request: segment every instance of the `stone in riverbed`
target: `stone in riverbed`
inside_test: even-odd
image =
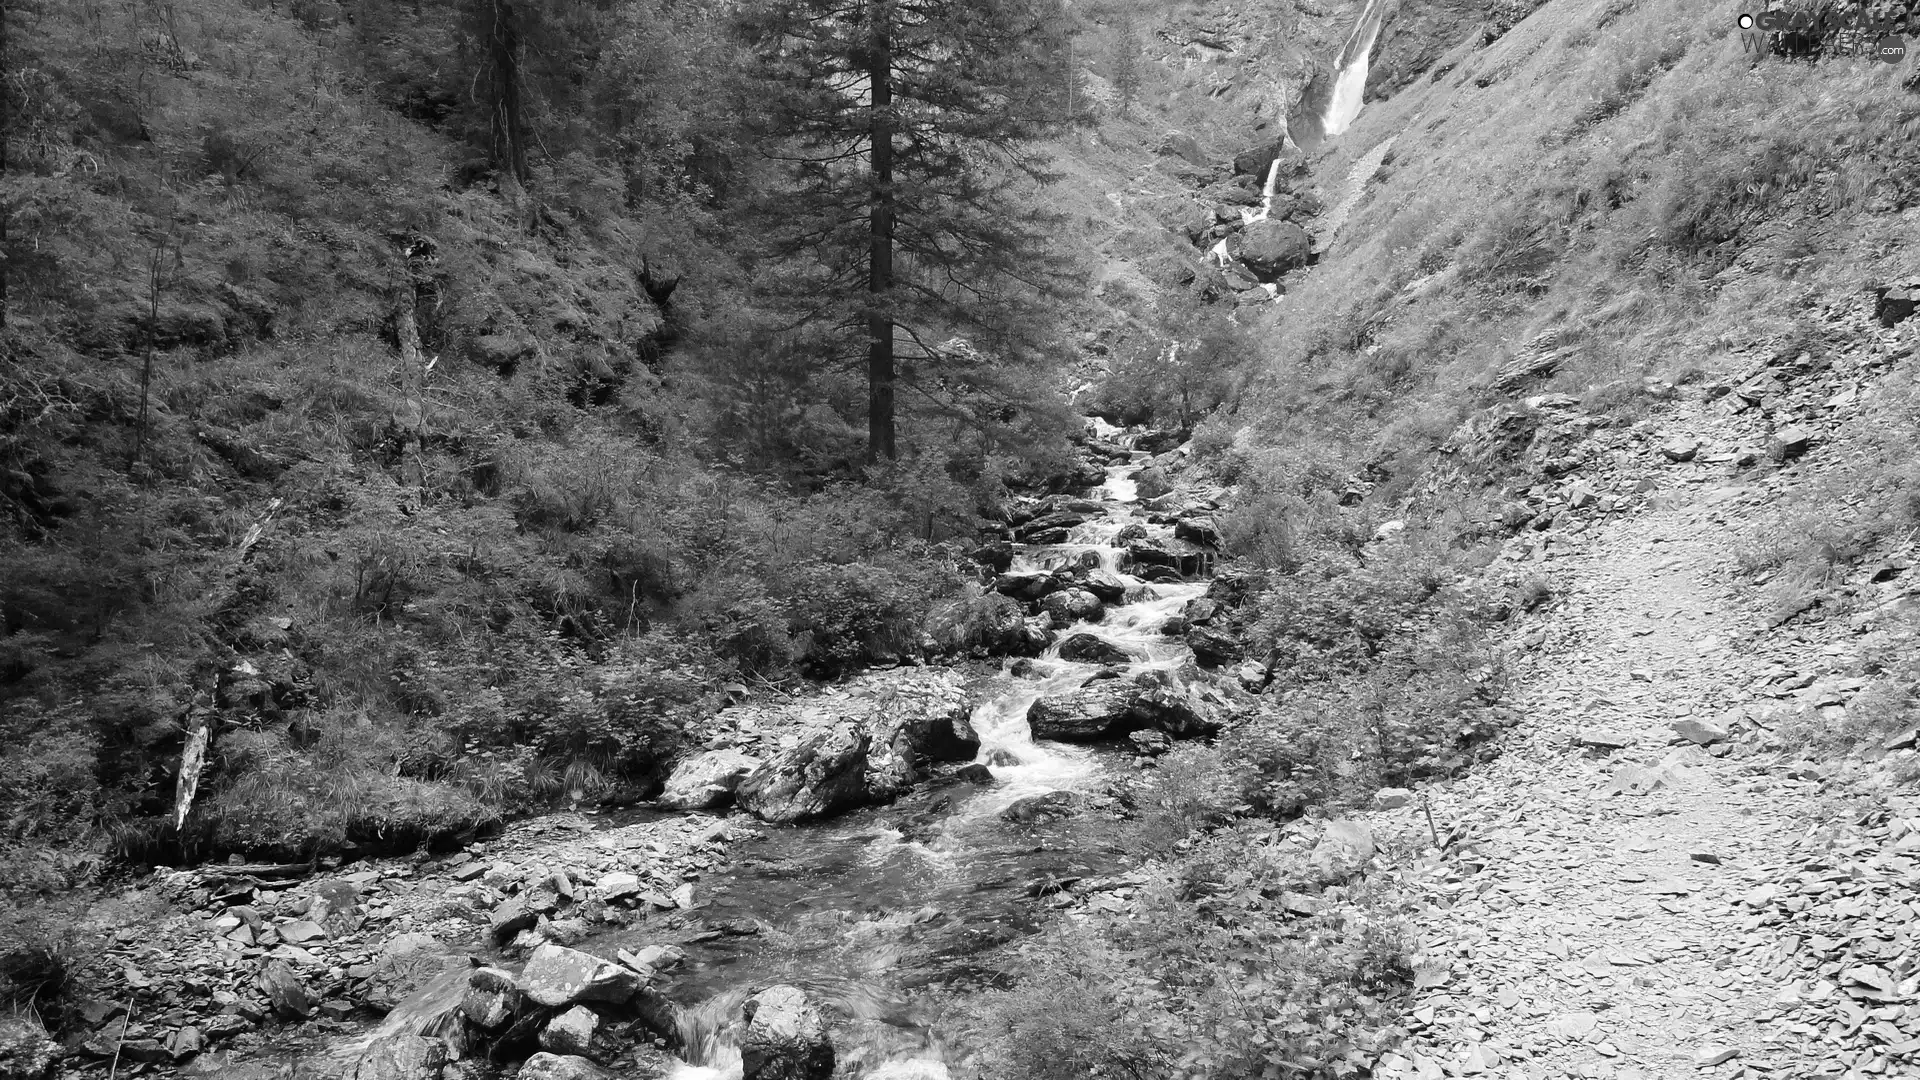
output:
[[[742,1010],[747,1026],[741,1044],[742,1080],[830,1080],[836,1059],[823,1019],[799,988],[788,986],[773,986],[748,999]]]
[[[1034,824],[1066,817],[1081,809],[1083,801],[1076,793],[1068,791],[1051,791],[1018,800],[1002,810],[999,816],[1006,821],[1017,824]]]
[[[602,1069],[586,1058],[572,1055],[557,1055],[546,1051],[533,1055],[522,1064],[517,1075],[517,1080],[615,1080],[615,1074]]]
[[[1124,600],[1127,589],[1127,583],[1113,572],[1102,569],[1092,569],[1085,576],[1083,587],[1100,601],[1106,604],[1120,603]]]
[[[1072,588],[1046,596],[1041,602],[1042,609],[1052,616],[1057,625],[1064,627],[1080,622],[1099,622],[1105,616],[1105,605],[1093,592],[1083,588]]]
[[[722,749],[700,753],[682,761],[674,767],[657,802],[661,807],[683,810],[702,809],[723,806],[731,802],[740,783],[762,763],[759,759],[736,750]]]
[[[1109,664],[1126,664],[1135,658],[1122,648],[1107,640],[1090,633],[1080,633],[1069,636],[1060,646],[1059,654],[1062,659],[1083,662]]]
[[[642,976],[622,966],[589,954],[549,943],[535,949],[516,983],[517,988],[534,1003],[552,1008],[562,1008],[586,1001],[627,1002],[641,989]]]
[[[304,1019],[316,1009],[316,1001],[287,963],[274,958],[263,965],[256,977],[256,983],[265,995],[276,1013],[286,1019]]]
[[[1079,742],[1100,740],[1118,735],[1123,728],[1137,690],[1123,680],[1098,680],[1064,694],[1037,699],[1029,709],[1028,720],[1032,738]]]
[[[599,1024],[599,1016],[584,1007],[576,1006],[551,1019],[538,1037],[540,1045],[545,1051],[564,1056],[587,1056]]]
[[[469,978],[469,983],[460,1007],[461,1011],[472,1024],[487,1030],[499,1028],[514,1015],[519,998],[513,974],[494,966],[474,969]]]
[[[377,1039],[355,1064],[351,1080],[438,1080],[448,1062],[448,1049],[444,1040],[420,1035],[397,1035]]]

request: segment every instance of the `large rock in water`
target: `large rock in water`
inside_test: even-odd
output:
[[[829,1080],[834,1070],[835,1056],[824,1021],[799,988],[781,985],[768,988],[748,999],[742,1010],[747,1026],[741,1044],[742,1080]]]
[[[1130,662],[1135,658],[1119,646],[1092,633],[1078,633],[1067,638],[1060,647],[1059,654],[1062,659],[1074,661],[1107,664],[1122,664]]]
[[[740,783],[762,763],[759,759],[736,750],[722,749],[694,755],[675,766],[657,803],[669,809],[691,810],[723,806],[731,801]]]
[[[534,950],[516,983],[516,988],[530,1001],[549,1008],[562,1009],[584,1001],[623,1003],[633,998],[643,985],[643,977],[632,970],[590,954],[545,943]]]
[[[742,782],[735,794],[738,804],[762,820],[777,823],[792,823],[825,816],[864,804],[868,801],[867,767],[872,738],[862,726],[844,722],[807,739],[802,744],[762,764]]]
[[[439,1080],[449,1059],[448,1047],[443,1039],[418,1035],[397,1035],[378,1039],[356,1063],[352,1075],[352,1080]]]
[[[1098,622],[1104,617],[1105,607],[1100,598],[1086,588],[1072,588],[1048,596],[1041,602],[1044,610],[1052,616],[1056,625],[1063,627],[1070,626],[1078,622]]]
[[[1056,696],[1037,699],[1029,709],[1028,721],[1032,738],[1073,742],[1095,741],[1123,735],[1137,689],[1126,680],[1108,679],[1089,683],[1073,691]]]
[[[1240,260],[1263,281],[1270,281],[1291,270],[1307,265],[1312,249],[1312,240],[1302,228],[1290,222],[1267,220],[1249,226],[1243,231],[1240,252]]]
[[[518,1080],[617,1080],[616,1074],[603,1070],[588,1059],[582,1057],[541,1052],[533,1055],[522,1064],[517,1075]]]

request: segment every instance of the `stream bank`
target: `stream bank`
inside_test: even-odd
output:
[[[448,857],[368,860],[309,877],[312,868],[229,867],[158,873],[125,902],[169,909],[156,936],[116,939],[107,952],[111,976],[85,1008],[92,1035],[71,1048],[68,1065],[208,1075],[263,1077],[297,1067],[375,1080],[477,1075],[528,1060],[520,1075],[596,1075],[590,1069],[703,1078],[743,1075],[744,1007],[757,989],[794,985],[830,1029],[841,1076],[945,1075],[935,1000],[1005,978],[995,951],[1041,928],[1067,885],[1125,893],[1135,860],[1125,849],[1116,784],[1180,737],[1216,732],[1247,699],[1233,678],[1199,669],[1187,637],[1204,628],[1213,537],[1206,498],[1170,492],[1178,454],[1161,442],[1158,458],[1096,421],[1089,489],[1031,499],[1016,512],[1006,538],[982,550],[987,567],[973,603],[1000,609],[1026,656],[956,668],[908,666],[871,673],[798,703],[744,701],[725,711],[704,755],[728,756],[655,809],[546,815]],[[855,748],[836,764],[831,746]]]

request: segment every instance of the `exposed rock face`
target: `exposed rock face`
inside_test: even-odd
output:
[[[742,1080],[829,1080],[834,1070],[835,1054],[821,1016],[799,988],[782,985],[763,990],[747,1001],[742,1011],[748,1025],[742,1041]]]
[[[736,750],[723,749],[705,752],[684,760],[675,766],[666,783],[664,792],[657,800],[659,805],[671,809],[690,810],[722,806],[732,801],[735,792],[741,782],[762,763],[759,759]]]
[[[1301,227],[1291,222],[1269,220],[1251,224],[1242,233],[1240,260],[1263,281],[1270,281],[1291,270],[1307,265],[1312,249],[1311,238]]]
[[[1281,155],[1284,143],[1277,140],[1237,153],[1233,161],[1233,169],[1236,175],[1252,176],[1264,180],[1274,160]]]
[[[529,1001],[551,1008],[564,1008],[586,1001],[625,1003],[642,987],[642,976],[625,967],[586,953],[548,943],[535,948],[515,986]]]
[[[762,764],[740,784],[735,796],[741,806],[763,820],[778,823],[791,823],[820,817],[864,804],[868,799],[867,775],[868,755],[872,740],[867,731],[855,724],[843,723],[808,739],[799,746]]]

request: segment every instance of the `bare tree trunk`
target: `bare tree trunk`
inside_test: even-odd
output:
[[[894,328],[887,305],[893,282],[894,193],[892,188],[893,176],[891,55],[891,0],[873,0],[870,9],[872,26],[867,68],[871,98],[871,177],[870,181],[868,315],[869,360],[868,461],[896,459],[894,385],[895,381]]]
[[[490,159],[496,168],[509,174],[517,186],[524,186],[527,176],[521,77],[518,66],[519,42],[512,0],[478,0],[479,27],[486,74],[486,105],[489,111]]]

